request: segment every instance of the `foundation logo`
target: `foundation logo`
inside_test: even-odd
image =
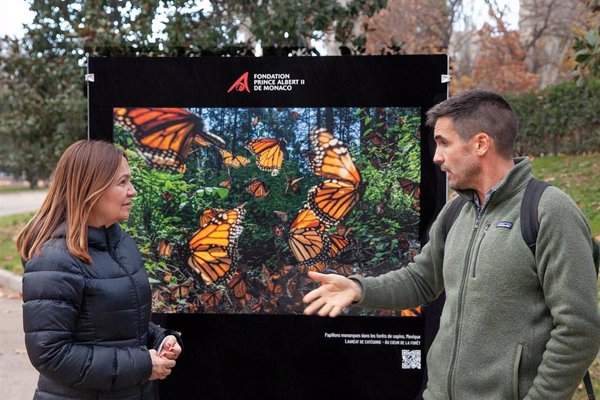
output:
[[[254,92],[261,91],[269,91],[273,92],[282,91],[292,91],[297,86],[301,86],[305,85],[305,80],[293,77],[287,73],[255,73],[252,75],[253,81],[252,83]],[[228,94],[233,91],[250,93],[249,71],[242,74],[231,86],[227,91]]]
[[[227,93],[229,93],[234,90],[241,92],[245,91],[249,93],[250,93],[249,85],[248,80],[249,72],[245,72],[238,78],[228,90]]]

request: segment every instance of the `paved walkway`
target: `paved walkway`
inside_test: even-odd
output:
[[[20,292],[20,277],[6,271],[2,270],[0,276],[0,398],[10,400],[32,400],[37,381],[38,374],[29,361],[25,348],[22,320],[22,300]],[[25,192],[0,193],[0,216],[34,211],[38,209],[46,195],[46,191],[23,191]]]
[[[0,193],[0,216],[8,215],[27,212],[36,211],[43,201],[47,193],[46,191],[26,191],[22,192],[18,192]]]
[[[0,349],[0,398],[10,400],[31,400],[36,386],[38,374],[29,361],[25,348],[24,337],[22,325],[22,302],[20,293],[12,292],[0,285],[0,336],[1,340]]]

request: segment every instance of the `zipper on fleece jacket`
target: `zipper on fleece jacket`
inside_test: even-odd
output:
[[[455,326],[455,334],[450,365],[448,376],[447,388],[448,392],[448,399],[453,400],[453,383],[455,371],[455,365],[458,352],[458,345],[460,333],[460,326],[462,319],[462,311],[465,293],[465,289],[469,275],[469,268],[473,247],[478,231],[480,223],[484,216],[493,196],[494,192],[493,191],[487,201],[480,210],[477,210],[477,215],[470,239],[465,260],[459,294],[459,298],[457,312],[457,322]],[[490,225],[488,225],[485,230],[476,250],[475,255],[477,256],[481,242],[485,236],[485,234]]]
[[[453,399],[453,386],[452,384],[455,371],[455,364],[458,351],[458,345],[460,329],[460,325],[462,318],[462,309],[464,298],[464,290],[467,282],[469,262],[474,241],[477,235],[480,219],[480,215],[478,215],[475,222],[471,235],[468,247],[462,274],[457,312],[457,321],[455,325],[455,329],[454,340],[447,382],[448,398],[451,400]]]
[[[477,261],[480,249],[480,248],[488,230],[490,228],[491,224],[487,224],[484,229],[482,234],[481,239],[478,240],[476,249],[473,256],[472,270],[471,277],[474,278],[476,277],[476,273]]]

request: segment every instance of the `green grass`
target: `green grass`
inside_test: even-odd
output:
[[[600,154],[593,154],[591,155],[580,155],[578,156],[570,155],[543,157],[534,159],[532,163],[534,174],[538,178],[544,180],[569,194],[581,209],[588,219],[593,236],[600,239],[600,180],[599,176],[600,160]]]
[[[31,191],[28,186],[7,186],[5,187],[0,187],[0,193],[25,192],[27,192]],[[35,189],[32,190],[34,191],[40,191],[47,190],[47,188],[45,187],[39,187]]]
[[[0,217],[0,268],[22,275],[23,271],[20,258],[16,250],[16,238],[19,232],[32,217],[34,213],[25,213],[21,214]]]

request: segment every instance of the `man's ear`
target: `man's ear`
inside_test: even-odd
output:
[[[493,139],[486,133],[480,132],[473,137],[473,141],[477,154],[481,156],[486,154],[491,148]]]

